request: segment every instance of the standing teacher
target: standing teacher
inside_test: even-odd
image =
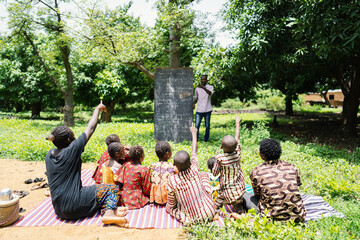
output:
[[[209,139],[210,133],[210,121],[212,109],[211,101],[211,97],[213,93],[213,86],[208,84],[207,83],[207,75],[202,75],[201,78],[201,84],[198,84],[198,85],[195,90],[193,105],[193,109],[195,109],[195,105],[198,101],[195,119],[195,127],[198,129],[197,134],[197,139],[199,139],[199,130],[202,119],[203,118],[205,118],[205,124],[206,130],[204,140],[206,143]]]

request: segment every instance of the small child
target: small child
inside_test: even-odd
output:
[[[243,208],[242,203],[243,199],[242,197],[245,192],[245,182],[242,170],[240,164],[241,152],[241,148],[239,139],[240,133],[240,119],[236,114],[236,124],[235,139],[233,136],[229,135],[224,136],[222,140],[221,147],[225,153],[221,154],[217,153],[216,160],[213,167],[212,172],[214,176],[220,175],[220,188],[218,192],[218,196],[215,201],[215,204],[218,209],[222,207],[225,204],[231,204],[234,209],[236,213],[243,213]]]
[[[113,142],[109,144],[108,149],[108,153],[110,157],[110,159],[103,163],[102,166],[101,171],[104,185],[105,184],[115,184],[114,177],[114,173],[116,173],[118,169],[122,166],[121,161],[124,157],[124,146],[119,142]]]
[[[265,162],[257,166],[251,171],[250,176],[255,197],[257,198],[257,209],[259,213],[264,213],[265,209],[269,210],[268,215],[275,220],[283,221],[292,220],[296,222],[304,221],[306,214],[306,210],[304,205],[298,188],[302,183],[297,169],[294,165],[279,159],[282,152],[280,143],[273,139],[265,139],[260,142],[260,156]]]
[[[129,153],[131,162],[127,162],[122,165],[116,173],[114,179],[122,185],[121,197],[120,201],[120,205],[128,207],[130,209],[134,209],[141,208],[146,205],[149,201],[149,197],[151,188],[150,177],[149,171],[147,167],[141,165],[141,163],[144,159],[145,155],[142,147],[138,145],[135,145],[130,148]]]
[[[212,191],[214,202],[216,198],[217,198],[219,189],[220,189],[220,175],[215,176],[212,174],[212,170],[214,166],[216,159],[215,157],[210,157],[207,162],[208,168],[210,171],[209,175],[211,187],[212,189]]]
[[[103,176],[100,170],[102,169],[102,165],[107,161],[111,158],[110,157],[108,151],[109,150],[106,150],[98,161],[98,165],[94,172],[93,176],[92,177],[94,180],[96,184],[101,184],[103,181]],[[105,141],[108,147],[112,142],[121,142],[119,136],[115,134],[111,134],[106,137]],[[128,152],[128,150],[129,146],[125,146],[125,154],[121,162],[122,165],[125,162],[129,161]]]
[[[167,195],[166,184],[170,175],[172,175],[175,171],[175,166],[170,162],[167,161],[172,157],[172,152],[170,144],[168,142],[160,141],[155,145],[155,150],[156,154],[159,159],[159,162],[152,164],[149,168],[151,179],[150,203],[166,204],[168,197]]]
[[[208,173],[200,173],[197,154],[197,129],[193,125],[190,129],[192,136],[192,147],[191,162],[189,154],[185,151],[180,151],[175,154],[174,159],[174,164],[178,170],[178,174],[171,175],[168,180],[167,186],[168,196],[168,200],[166,207],[167,212],[181,222],[187,224],[196,221],[204,221],[216,219],[218,218],[212,196]]]

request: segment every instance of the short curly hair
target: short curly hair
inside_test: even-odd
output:
[[[215,163],[216,159],[215,157],[212,157],[208,159],[207,163],[208,169],[212,171],[213,168]]]
[[[156,154],[160,159],[164,157],[165,154],[171,151],[171,147],[169,143],[164,141],[159,141],[156,143],[155,150]]]
[[[143,150],[142,146],[138,145],[133,145],[135,146],[131,146],[129,150],[130,160],[131,158],[132,162],[135,162],[136,163],[140,161],[140,159],[144,154],[144,148]]]
[[[105,140],[105,141],[108,147],[112,142],[121,142],[119,136],[115,134],[111,134],[107,136]]]
[[[121,152],[124,148],[124,146],[119,142],[113,142],[109,144],[108,149],[109,156],[114,159],[115,159],[116,156],[115,156],[117,152]]]
[[[265,138],[267,139],[263,139],[260,143],[260,153],[265,155],[266,161],[274,160],[278,160],[280,157],[282,153],[282,151],[281,146],[279,142],[271,138]]]

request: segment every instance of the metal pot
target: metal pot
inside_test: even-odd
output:
[[[8,188],[5,188],[1,190],[0,193],[0,201],[10,201],[12,198],[12,190]]]

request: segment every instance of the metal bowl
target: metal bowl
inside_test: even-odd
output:
[[[10,201],[12,198],[12,190],[8,188],[5,188],[1,190],[0,193],[0,201]]]

